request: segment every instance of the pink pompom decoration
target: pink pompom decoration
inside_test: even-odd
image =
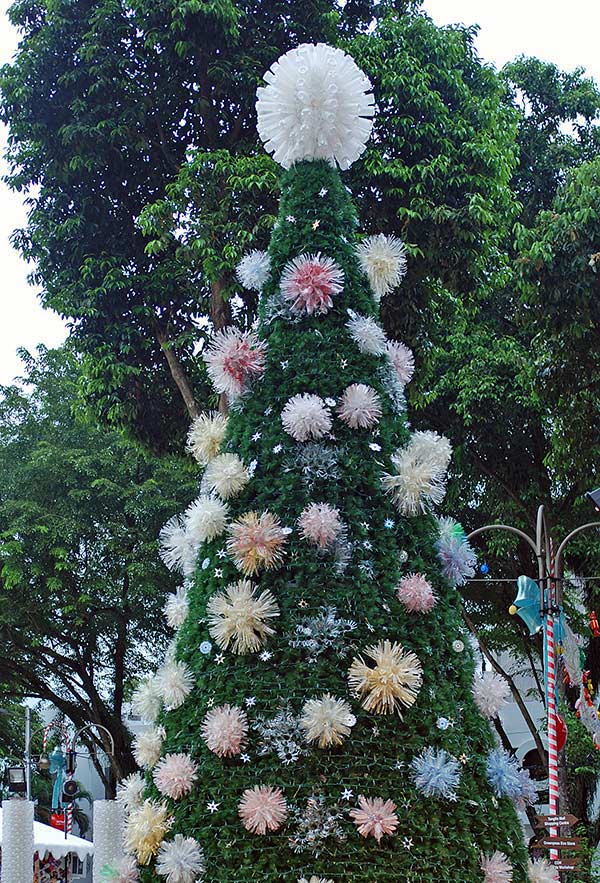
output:
[[[301,537],[315,543],[319,547],[324,548],[334,543],[343,527],[339,511],[335,508],[325,503],[315,503],[305,507],[298,520]]]
[[[330,412],[324,400],[315,394],[301,393],[293,396],[286,403],[281,414],[281,418],[284,430],[296,440],[302,442],[313,439],[319,439],[323,437],[330,431],[332,424]]]
[[[381,416],[381,403],[378,395],[373,388],[365,384],[352,384],[344,390],[338,411],[341,420],[353,429],[369,428],[378,423]]]
[[[405,385],[409,383],[414,374],[414,357],[412,352],[407,346],[400,342],[396,341],[388,341],[386,347],[388,356],[393,367],[401,383]]]
[[[379,844],[383,835],[392,835],[398,825],[398,819],[395,813],[396,805],[390,800],[385,801],[381,798],[368,799],[361,795],[358,798],[359,808],[351,810],[350,815],[360,834],[364,837],[373,836]]]
[[[298,314],[325,314],[333,305],[332,297],[342,291],[344,278],[344,274],[342,270],[333,259],[317,254],[302,254],[295,258],[286,265],[283,271],[280,285],[282,294],[290,304],[293,311]]]
[[[437,602],[437,597],[432,586],[424,576],[418,573],[414,573],[408,575],[402,579],[397,589],[397,596],[404,606],[409,612],[424,613],[429,613],[433,609]]]
[[[250,832],[262,835],[266,834],[267,830],[274,831],[280,827],[287,815],[287,806],[281,790],[266,786],[256,786],[251,789],[246,789],[243,793],[238,810],[245,828]]]
[[[498,674],[492,671],[486,671],[482,677],[475,678],[472,689],[474,698],[478,708],[484,716],[490,719],[496,718],[501,710],[508,704],[510,693],[510,688],[505,679]]]
[[[497,851],[490,856],[481,855],[481,868],[484,874],[484,883],[512,883],[513,877],[513,872],[512,867],[506,855],[503,852]]]
[[[248,729],[248,724],[245,712],[236,706],[226,704],[210,710],[205,717],[201,730],[202,736],[208,747],[212,752],[221,757],[238,756],[245,741]]]
[[[155,785],[162,794],[173,799],[178,799],[190,792],[197,778],[197,766],[188,754],[167,754],[156,766],[153,775]]]
[[[252,377],[258,377],[264,372],[266,357],[266,344],[259,340],[255,332],[242,332],[231,327],[219,331],[215,334],[203,356],[208,372],[216,391],[235,397],[241,393],[245,382]]]

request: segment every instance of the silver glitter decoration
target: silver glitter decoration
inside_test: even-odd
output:
[[[305,851],[311,852],[314,856],[318,856],[327,845],[327,841],[334,840],[342,843],[347,837],[344,827],[344,809],[337,803],[327,806],[323,795],[312,795],[308,799],[305,808],[293,808],[290,814],[291,820],[296,826],[296,831],[289,839],[289,843],[294,852],[299,853]]]
[[[382,365],[378,372],[380,380],[385,391],[390,398],[395,411],[399,414],[404,414],[407,408],[406,399],[404,392],[404,386],[399,379],[397,373],[388,361],[386,364]]]
[[[299,469],[306,485],[309,490],[313,489],[315,482],[326,480],[338,480],[341,476],[339,461],[344,452],[336,447],[331,447],[318,443],[308,443],[303,445],[288,458],[287,464],[290,469]]]
[[[296,625],[294,638],[290,642],[290,646],[307,651],[309,662],[314,662],[320,654],[332,649],[341,657],[348,652],[348,639],[350,635],[357,627],[356,621],[338,618],[336,607],[322,607],[317,614],[301,621]]]
[[[263,756],[274,752],[284,766],[297,762],[302,755],[308,754],[308,749],[298,717],[293,714],[289,703],[284,703],[273,718],[259,717],[252,724],[253,729],[259,734],[258,754]]]

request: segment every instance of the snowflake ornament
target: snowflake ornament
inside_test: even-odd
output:
[[[410,382],[414,374],[415,366],[413,353],[407,346],[400,342],[396,341],[388,341],[386,345],[386,351],[391,365],[395,372],[399,382],[404,386]]]
[[[240,654],[259,651],[268,636],[275,633],[268,620],[279,616],[279,609],[271,591],[265,590],[260,593],[249,580],[241,580],[236,583],[229,585],[224,591],[212,596],[207,605],[207,613],[210,633],[220,647],[224,649],[231,647],[234,653]]]
[[[260,341],[254,332],[243,332],[230,327],[216,332],[203,355],[209,376],[217,393],[224,393],[234,398],[241,394],[247,380],[261,376],[264,371],[266,359],[266,344]]]
[[[379,844],[384,835],[393,835],[399,823],[395,812],[396,806],[391,800],[384,800],[378,797],[370,800],[359,794],[358,801],[359,807],[350,811],[350,815],[360,834],[364,837],[373,836]]]
[[[268,280],[270,275],[270,260],[267,252],[259,250],[253,250],[243,257],[238,264],[236,268],[236,274],[239,281],[244,288],[260,292]]]
[[[437,596],[430,582],[422,575],[418,573],[411,573],[403,578],[397,588],[397,596],[407,611],[419,613],[428,613],[432,611],[437,602]]]
[[[154,784],[162,795],[177,800],[192,790],[194,783],[197,779],[197,766],[188,754],[182,753],[178,754],[166,754],[155,767],[153,773]]]
[[[211,751],[220,757],[231,757],[239,754],[246,740],[248,729],[248,720],[245,712],[237,706],[226,704],[211,709],[205,717],[201,729],[202,737]]]
[[[270,512],[266,511],[261,513],[249,512],[243,515],[229,526],[229,539],[227,543],[227,551],[240,571],[248,577],[262,569],[269,570],[277,567],[283,562],[284,548],[288,533],[282,526],[278,518]]]
[[[326,692],[320,699],[311,699],[304,703],[300,723],[305,732],[305,737],[308,742],[317,742],[319,748],[323,748],[340,745],[351,732],[351,727],[355,725],[357,719],[353,714],[350,706],[345,700],[337,698]]]
[[[326,503],[314,503],[307,506],[302,512],[298,520],[299,531],[301,536],[322,549],[329,547],[335,543],[343,529],[343,523],[341,519],[339,510]]]
[[[371,84],[350,56],[341,50],[322,43],[302,45],[285,53],[271,67],[264,78],[268,85],[257,90],[257,128],[266,150],[286,169],[299,160],[324,159],[346,170],[363,152],[373,126],[374,104]]]
[[[350,318],[346,325],[351,338],[357,345],[360,352],[378,356],[386,352],[387,340],[384,330],[374,319],[357,314],[349,310]]]
[[[374,389],[366,384],[359,383],[348,386],[343,392],[338,410],[339,418],[353,429],[360,429],[371,428],[379,422],[382,411],[380,398]]]
[[[287,263],[283,270],[280,283],[281,293],[295,315],[321,315],[326,313],[333,307],[333,298],[343,290],[344,274],[342,270],[334,260],[318,252],[314,254],[301,254]]]
[[[476,676],[474,680],[472,691],[477,706],[482,714],[489,719],[493,719],[497,717],[499,713],[508,703],[510,695],[510,689],[505,679],[493,671],[487,671],[480,677]]]
[[[228,423],[228,416],[215,411],[200,414],[195,418],[190,427],[187,438],[187,450],[201,466],[205,466],[220,452],[224,439]]]
[[[252,833],[263,835],[268,831],[275,831],[279,829],[287,816],[287,806],[281,790],[266,786],[255,786],[250,789],[246,789],[243,793],[238,810],[245,828]]]
[[[355,658],[349,671],[348,678],[351,690],[362,699],[362,705],[367,711],[382,714],[389,714],[397,712],[401,718],[401,710],[414,704],[422,682],[422,666],[415,654],[406,650],[398,643],[386,640],[366,648],[365,655],[369,662],[360,657]]]
[[[331,431],[332,422],[330,412],[325,402],[317,395],[305,393],[295,395],[289,399],[282,410],[281,417],[284,430],[297,441],[302,442],[321,439]]]
[[[379,234],[365,238],[355,247],[361,268],[368,278],[377,301],[399,285],[406,272],[407,266],[405,245],[399,238],[392,235]]]
[[[194,883],[204,873],[205,863],[203,851],[195,839],[177,833],[172,841],[164,841],[159,848],[156,863],[156,871],[160,876],[165,878],[165,883]]]
[[[506,855],[502,852],[496,851],[491,856],[481,855],[481,869],[484,874],[484,883],[512,883],[513,877],[513,872],[512,867]]]

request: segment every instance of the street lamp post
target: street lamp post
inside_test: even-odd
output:
[[[548,723],[548,755],[549,807],[551,815],[557,815],[559,807],[558,766],[557,735],[555,626],[560,615],[562,605],[563,565],[563,558],[565,547],[571,539],[583,531],[593,528],[600,528],[600,522],[590,522],[576,528],[565,537],[554,555],[552,540],[549,533],[545,516],[544,506],[540,505],[537,510],[535,539],[514,526],[498,523],[483,526],[471,532],[468,536],[469,540],[487,531],[496,530],[512,533],[527,543],[532,550],[537,562],[540,605],[540,613],[544,622],[544,664],[546,676],[546,703]],[[557,853],[551,853],[551,858],[557,858]]]

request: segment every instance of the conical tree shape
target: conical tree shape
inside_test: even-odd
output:
[[[261,298],[258,338],[264,345],[264,363],[244,375],[244,392],[234,401],[220,452],[238,456],[249,474],[245,477],[235,462],[211,459],[217,447],[202,456],[209,460],[201,491],[226,497],[227,510],[208,519],[217,536],[202,542],[188,596],[189,611],[177,634],[175,655],[194,677],[179,694],[159,671],[160,690],[172,709],[161,713],[162,747],[138,751],[148,770],[145,797],[156,803],[132,810],[128,837],[141,862],[140,879],[146,883],[191,883],[198,878],[225,883],[274,883],[312,880],[434,883],[525,883],[527,855],[511,797],[520,797],[524,781],[496,749],[494,739],[473,698],[474,661],[462,623],[458,591],[443,577],[437,545],[441,532],[425,492],[411,508],[409,489],[385,478],[420,462],[418,456],[403,466],[394,455],[412,442],[386,353],[378,343],[358,343],[347,324],[355,315],[376,319],[377,302],[357,255],[357,217],[339,172],[325,160],[295,162],[283,175],[280,212],[269,248],[269,274]],[[310,315],[281,294],[291,261],[303,255],[332,259],[343,274],[342,290],[331,294],[331,307]],[[274,529],[254,557],[241,547],[239,520],[250,513],[274,515]],[[289,401],[302,393],[320,397],[322,412],[305,423]],[[344,409],[345,391],[355,383],[368,387],[365,410],[362,392]],[[193,844],[174,837],[192,838],[204,853],[204,877]],[[421,446],[443,446],[436,436],[419,437]],[[172,820],[161,826],[160,804]],[[247,526],[241,539],[257,538]],[[336,511],[308,509],[322,503]],[[295,290],[309,298],[309,285]]]

